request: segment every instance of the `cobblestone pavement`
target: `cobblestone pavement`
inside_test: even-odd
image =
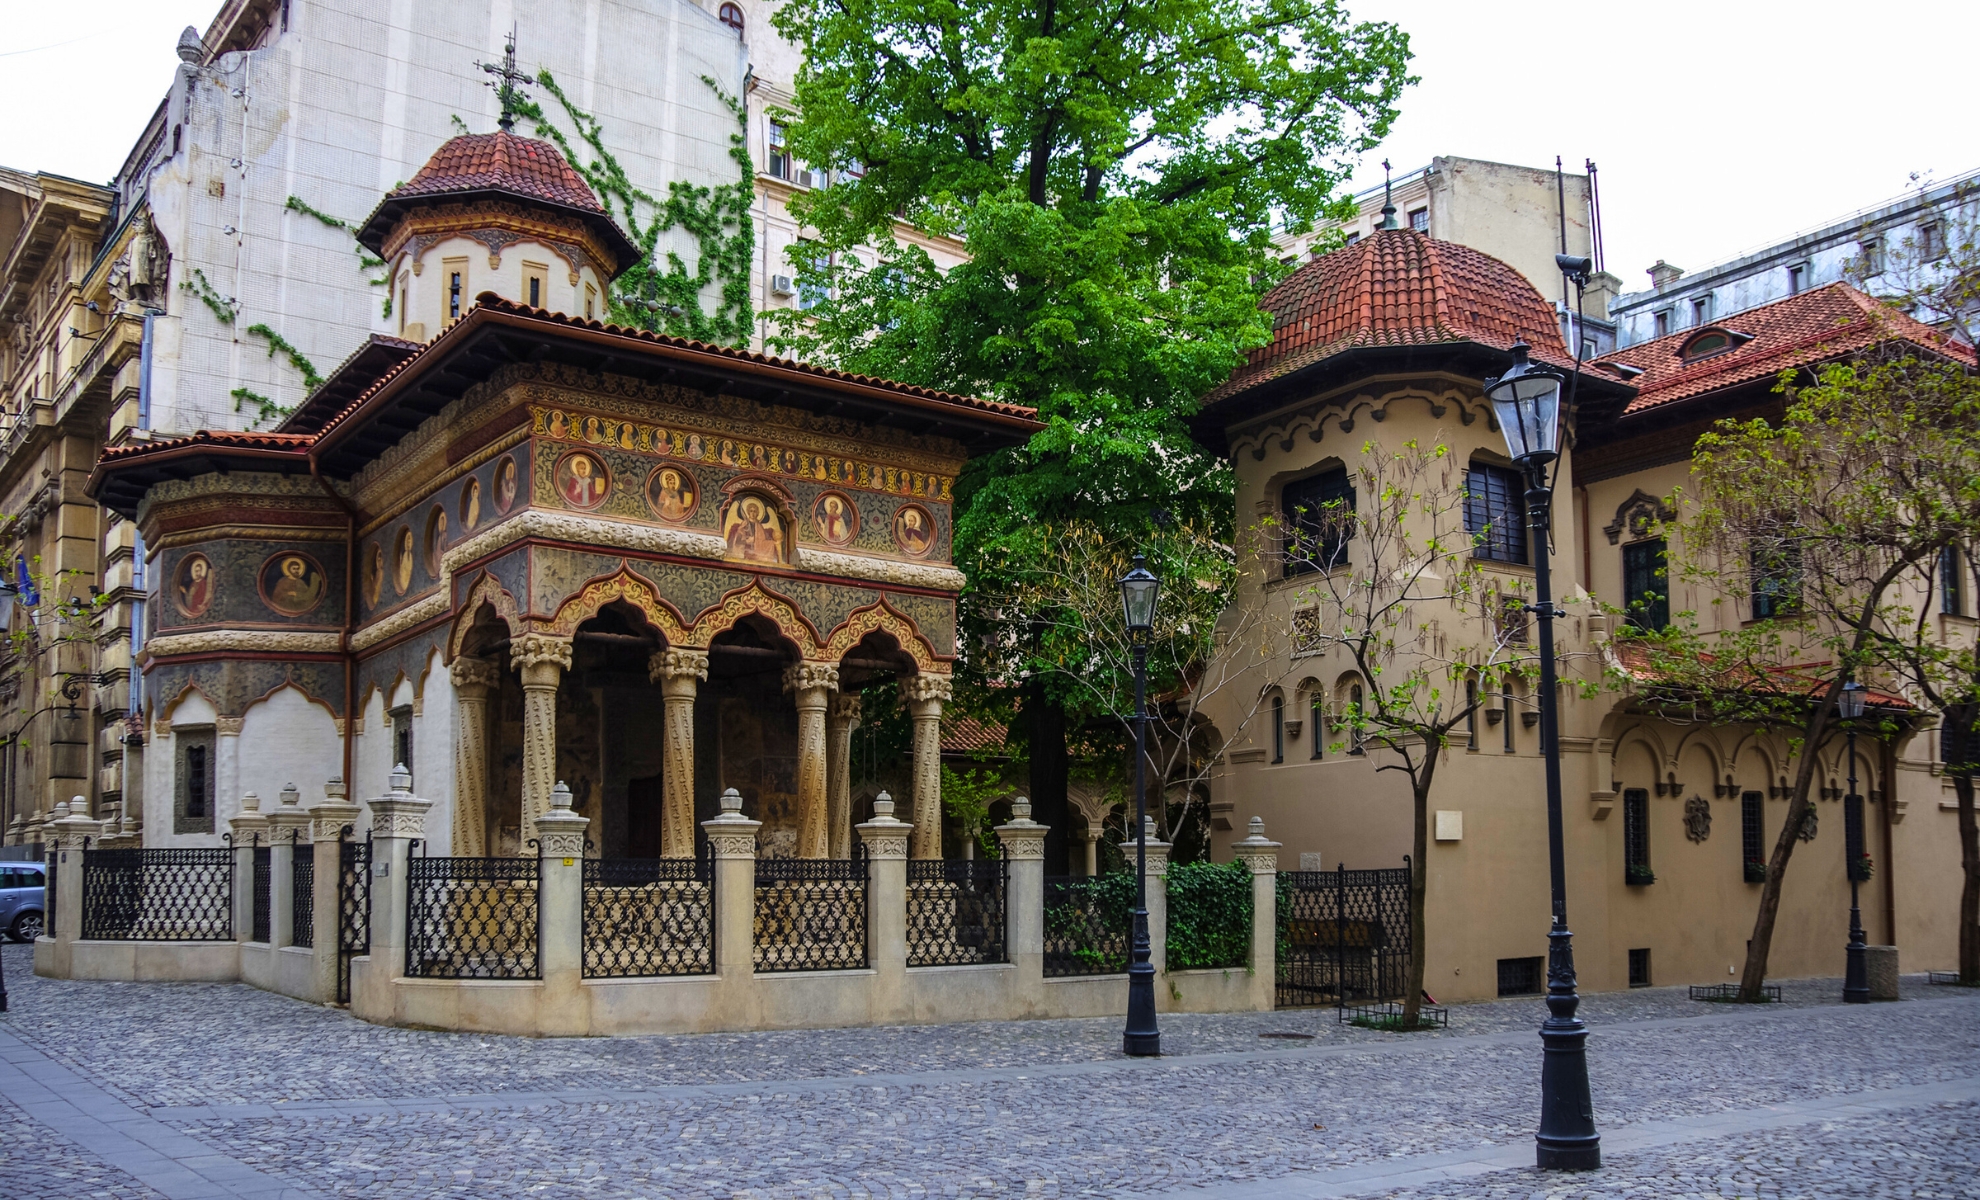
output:
[[[1787,984],[1786,1004],[1755,1008],[1692,1003],[1681,987],[1588,997],[1591,1073],[1607,1167],[1593,1177],[1542,1175],[1529,1169],[1538,1096],[1537,1000],[1458,1006],[1439,1035],[1388,1035],[1338,1025],[1331,1011],[1162,1018],[1165,1058],[1130,1062],[1118,1055],[1119,1019],[622,1039],[526,1039],[389,1029],[241,986],[70,983],[32,978],[24,947],[4,957],[14,1009],[0,1025],[0,1109],[0,1196],[8,1200],[107,1196],[536,1197],[1066,1196],[1177,1191],[1197,1197],[1980,1196],[1980,995],[1906,978],[1906,1003],[1844,1008],[1835,980]],[[146,1153],[187,1164],[198,1180],[167,1175]]]

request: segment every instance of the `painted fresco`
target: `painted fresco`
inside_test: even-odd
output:
[[[413,679],[416,693],[424,697],[427,681],[421,679],[421,673],[427,670],[433,653],[437,650],[444,656],[447,630],[437,629],[398,642],[359,658],[356,673],[356,689],[359,711],[365,711],[372,690],[383,690],[389,699],[398,678]],[[444,678],[443,666],[439,672]]]
[[[172,548],[159,554],[160,602],[151,605],[155,633],[167,634],[202,628],[340,628],[343,618],[343,554],[340,544],[227,538],[207,540],[192,548]]]
[[[335,656],[313,656],[309,658],[188,660],[154,663],[145,673],[145,687],[154,716],[160,715],[189,688],[195,688],[211,702],[219,716],[239,716],[253,704],[286,684],[299,688],[310,700],[325,705],[333,714],[342,717],[344,678],[343,662]]]
[[[439,582],[444,553],[463,541],[488,531],[503,517],[521,508],[526,497],[520,497],[518,456],[527,461],[527,446],[519,446],[421,498],[396,518],[362,539],[359,553],[360,617],[366,624],[430,595]]]

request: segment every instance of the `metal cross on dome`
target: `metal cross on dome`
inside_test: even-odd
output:
[[[501,104],[501,112],[497,123],[504,132],[513,132],[516,102],[527,98],[520,85],[528,81],[529,77],[517,69],[516,62],[517,29],[513,26],[506,40],[504,58],[500,64],[476,63],[479,68],[495,77],[486,84],[495,89]]]

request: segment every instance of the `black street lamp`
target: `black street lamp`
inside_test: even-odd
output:
[[[1146,657],[1160,585],[1159,579],[1146,568],[1143,555],[1136,554],[1133,569],[1120,580],[1125,621],[1131,640],[1135,678],[1135,769],[1136,905],[1133,915],[1131,962],[1128,971],[1129,993],[1123,1047],[1127,1056],[1159,1056],[1160,1046],[1146,902],[1145,733]]]
[[[1864,713],[1866,686],[1852,679],[1844,685],[1838,698],[1838,713],[1847,724],[1846,753],[1848,760],[1848,788],[1845,800],[1845,843],[1846,869],[1851,889],[1850,924],[1846,956],[1846,972],[1843,998],[1845,1003],[1868,1003],[1870,999],[1867,977],[1867,956],[1859,903],[1859,887],[1864,849],[1861,843],[1862,816],[1854,750],[1857,723]]]
[[[1579,1002],[1566,912],[1562,794],[1558,741],[1557,682],[1552,623],[1561,614],[1552,604],[1549,555],[1552,481],[1547,468],[1560,458],[1562,374],[1529,361],[1527,344],[1521,340],[1512,347],[1514,362],[1504,374],[1486,383],[1486,390],[1512,459],[1527,477],[1526,503],[1536,570],[1536,603],[1528,608],[1538,619],[1540,671],[1539,703],[1548,821],[1552,916],[1546,1005],[1551,1013],[1540,1030],[1543,1043],[1542,1110],[1537,1139],[1537,1164],[1541,1169],[1591,1170],[1600,1167],[1600,1139],[1594,1125],[1585,1051],[1587,1027],[1576,1015]]]

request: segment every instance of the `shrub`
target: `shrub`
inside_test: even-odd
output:
[[[1199,862],[1170,867],[1167,882],[1168,909],[1167,962],[1168,970],[1248,966],[1251,946],[1252,914],[1252,876],[1248,866],[1240,862],[1221,864]]]

